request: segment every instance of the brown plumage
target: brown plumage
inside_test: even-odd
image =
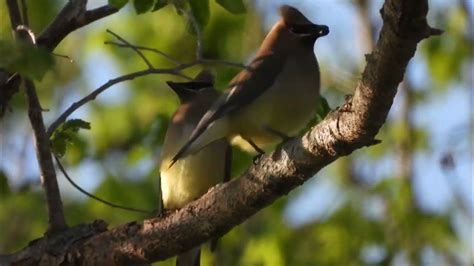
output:
[[[188,140],[171,160],[170,167],[179,159],[196,152],[218,139],[225,138],[229,139],[240,137],[259,147],[277,143],[285,136],[293,136],[306,126],[316,112],[319,96],[320,81],[318,64],[312,48],[316,39],[329,33],[328,27],[311,23],[307,18],[296,9],[285,5],[280,8],[281,18],[273,27],[264,40],[255,58],[250,65],[249,69],[242,70],[230,83],[230,89],[221,96],[204,115]]]
[[[226,139],[217,140],[200,151],[181,160],[172,168],[167,167],[172,157],[189,137],[203,115],[220,95],[213,87],[213,76],[205,71],[199,74],[194,81],[181,83],[167,82],[180,98],[181,103],[174,115],[167,131],[162,149],[160,167],[163,208],[168,209],[178,209],[206,193],[213,186],[230,178],[230,147]],[[177,266],[194,266],[199,265],[200,246],[178,255],[177,260]]]

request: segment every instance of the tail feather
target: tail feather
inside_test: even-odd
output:
[[[176,162],[182,158],[186,157],[188,155],[193,154],[215,141],[226,137],[228,129],[227,126],[227,120],[221,119],[216,121],[206,128],[202,127],[202,128],[197,127],[186,142],[171,160],[169,166],[170,169]]]

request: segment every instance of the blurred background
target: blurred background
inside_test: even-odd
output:
[[[468,0],[430,0],[429,24],[446,31],[442,36],[423,41],[408,68],[386,123],[376,138],[383,140],[381,144],[359,150],[325,168],[308,182],[231,231],[222,240],[214,255],[205,248],[202,265],[470,265],[474,262],[473,233],[474,198],[473,171],[473,34],[472,28],[473,2]],[[178,99],[164,82],[180,78],[164,75],[149,75],[133,81],[117,84],[70,116],[91,122],[91,130],[80,130],[77,138],[69,144],[63,162],[72,178],[84,188],[98,196],[122,205],[152,210],[158,205],[158,178],[157,163],[169,119],[178,104]],[[246,11],[240,14],[232,13],[210,0],[208,16],[202,16],[204,57],[245,63],[249,61],[273,23],[277,20],[279,4],[290,4],[300,9],[313,22],[330,26],[331,34],[316,41],[315,50],[322,70],[323,94],[332,108],[342,104],[345,95],[353,92],[365,65],[364,55],[372,50],[382,23],[379,13],[383,0],[283,1],[258,0],[246,2]],[[47,72],[37,86],[47,124],[53,121],[70,105],[110,79],[147,67],[130,49],[103,44],[114,39],[105,29],[112,30],[134,44],[157,48],[184,62],[194,61],[196,42],[187,20],[168,5],[158,11],[137,15],[131,3],[118,13],[70,34],[56,49],[56,53],[69,56],[73,61],[56,56],[54,69]],[[46,211],[33,144],[32,131],[27,119],[25,95],[22,91],[11,100],[11,109],[0,121],[0,254],[15,251],[43,234],[46,228]],[[73,225],[103,218],[113,226],[150,216],[112,208],[89,198],[77,191],[58,173],[68,224]],[[30,24],[35,33],[39,33],[65,4],[66,0],[28,0]],[[217,75],[217,88],[224,89],[227,83],[240,69],[216,64],[211,67]],[[233,177],[237,176],[249,166],[253,157],[234,148]],[[4,0],[0,4],[0,39],[11,39],[9,19]],[[156,67],[173,67],[172,63],[153,53],[145,53]],[[197,66],[183,72],[193,77],[203,66]],[[90,0],[90,9],[107,2]],[[174,265],[173,258],[156,265]]]

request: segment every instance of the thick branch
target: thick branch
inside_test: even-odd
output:
[[[213,237],[221,236],[231,229],[274,201],[309,179],[322,168],[338,158],[364,146],[373,145],[375,136],[385,120],[409,61],[415,52],[417,43],[434,32],[426,23],[427,1],[397,0],[387,0],[382,10],[384,25],[375,49],[368,57],[368,63],[353,98],[347,102],[343,108],[333,112],[325,119],[300,138],[290,140],[268,156],[263,156],[260,161],[239,178],[213,188],[206,195],[175,212],[162,217],[146,220],[142,224],[130,223],[96,235],[87,240],[75,243],[74,247],[64,256],[69,264],[121,265],[145,263],[164,259],[186,250]]]
[[[87,10],[85,5],[87,1],[81,0],[73,0],[68,2],[52,22],[38,37],[38,46],[44,47],[51,51],[70,33],[78,29],[95,21],[108,16],[117,12],[117,8],[107,5],[91,10]]]
[[[49,138],[44,125],[40,103],[33,82],[27,79],[25,81],[25,88],[28,100],[28,115],[33,129],[35,140],[37,156],[41,175],[41,179],[45,192],[48,211],[48,234],[55,233],[63,230],[67,227],[64,216],[62,203],[59,190],[54,166],[51,155]]]

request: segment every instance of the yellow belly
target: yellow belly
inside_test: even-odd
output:
[[[226,146],[223,139],[210,145],[198,152],[188,156],[178,161],[170,168],[168,167],[171,158],[163,158],[160,169],[161,175],[161,185],[163,204],[165,209],[177,209],[198,198],[207,192],[210,188],[223,181],[225,173],[225,166]]]
[[[238,134],[250,139],[261,148],[281,142],[281,138],[270,132],[265,128],[270,128],[291,137],[295,136],[306,126],[316,113],[319,95],[319,75],[317,71],[312,71],[296,73],[298,69],[290,67],[283,70],[282,75],[288,75],[294,78],[277,80],[273,86],[249,105],[236,112],[232,117],[232,124],[235,125],[235,130]],[[249,145],[237,137],[233,139],[232,143],[240,146],[245,150],[249,150]]]

